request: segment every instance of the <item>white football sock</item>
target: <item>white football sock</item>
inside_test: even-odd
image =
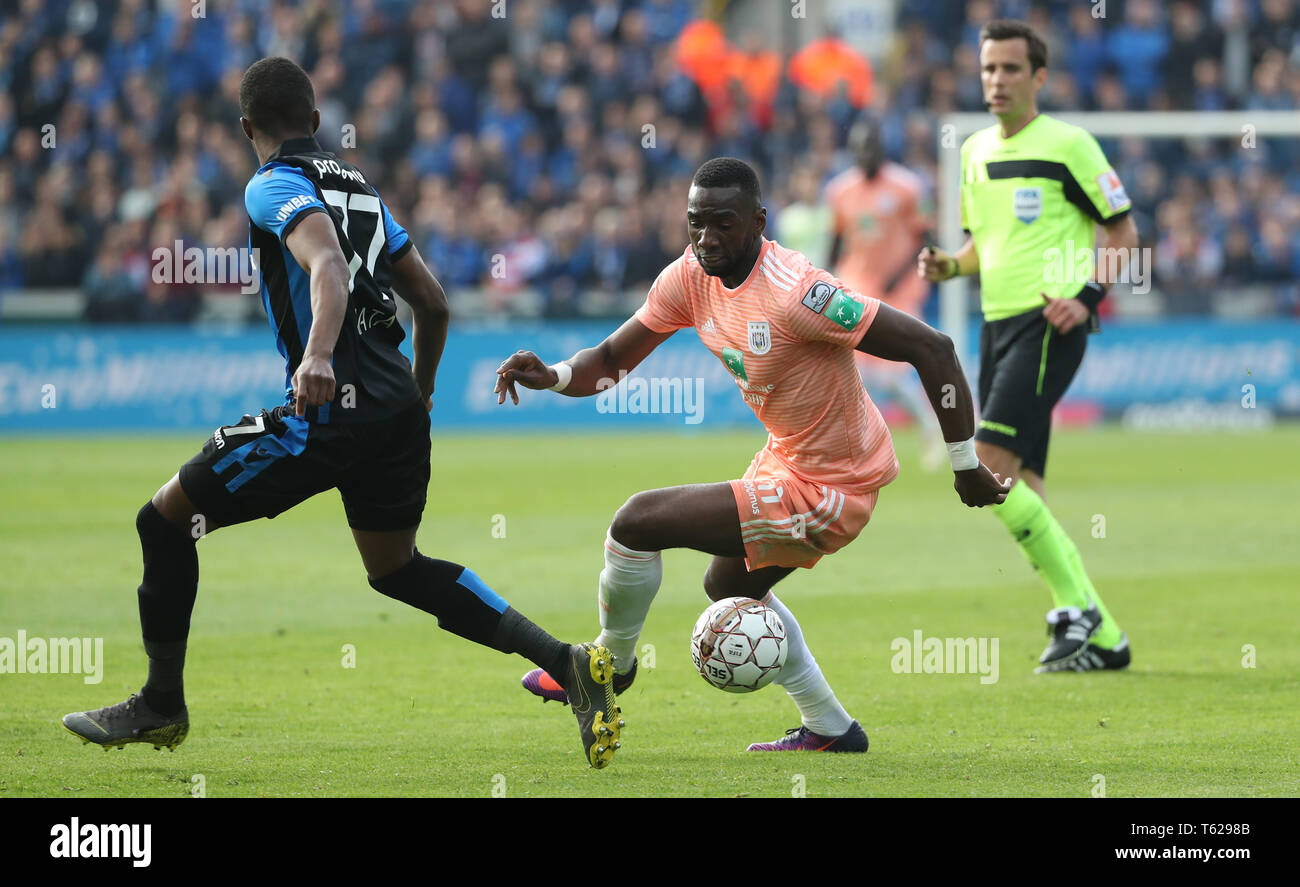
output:
[[[662,557],[660,552],[642,552],[627,548],[607,534],[605,542],[605,567],[601,572],[598,587],[599,618],[602,629],[595,642],[606,646],[616,658],[616,672],[625,673],[632,668],[638,639],[651,604],[659,588],[662,576]]]
[[[851,728],[852,719],[836,698],[804,640],[801,629],[793,613],[770,592],[763,603],[777,613],[785,627],[788,646],[787,659],[775,682],[784,687],[800,711],[803,725],[816,734],[828,737],[839,737]]]

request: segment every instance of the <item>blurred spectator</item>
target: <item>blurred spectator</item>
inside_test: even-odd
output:
[[[1250,235],[1244,227],[1234,225],[1229,231],[1225,240],[1224,264],[1222,270],[1222,283],[1232,286],[1241,286],[1256,280],[1259,276],[1254,259]]]
[[[829,259],[833,223],[831,207],[821,200],[819,176],[810,167],[799,167],[794,170],[789,179],[790,202],[776,215],[775,236],[784,246],[802,253],[819,267],[825,267]]]
[[[1193,106],[1193,91],[1199,86],[1195,73],[1198,63],[1205,62],[1214,65],[1217,85],[1217,64],[1222,55],[1223,39],[1221,34],[1209,28],[1199,4],[1191,0],[1180,0],[1172,6],[1170,16],[1171,34],[1169,51],[1163,65],[1163,79],[1167,93],[1177,106]],[[1202,71],[1205,77],[1209,77],[1209,71]]]
[[[107,237],[102,243],[82,283],[82,289],[86,297],[84,318],[90,322],[133,322],[140,319],[142,308],[141,298],[142,290],[137,281],[132,278],[124,263],[124,242],[121,237]]]
[[[774,104],[781,84],[782,62],[780,55],[766,47],[761,34],[751,31],[745,35],[743,47],[730,55],[730,76],[742,87],[750,112],[752,123],[761,129],[768,129],[771,123]]]
[[[448,41],[446,51],[457,76],[465,81],[477,91],[486,85],[489,64],[494,59],[507,53],[509,46],[509,38],[505,20],[492,18],[489,0],[456,0],[455,5],[460,17],[455,27],[453,38]]]
[[[862,109],[872,101],[873,74],[870,62],[846,43],[832,35],[822,39],[810,42],[792,57],[787,69],[787,74],[792,82],[824,99],[845,96],[855,109]]]
[[[681,32],[676,42],[675,61],[678,68],[691,78],[710,105],[715,105],[724,100],[728,80],[732,50],[721,27],[712,21],[701,19],[690,23]]]
[[[1046,111],[1171,109],[1293,111],[1300,107],[1300,53],[1297,0],[1126,0],[1100,16],[1094,3],[919,0],[899,5],[893,41],[874,65],[831,33],[802,44],[777,44],[747,21],[699,20],[702,9],[720,11],[725,4],[678,0],[528,0],[496,19],[492,0],[354,0],[282,0],[209,4],[207,17],[194,19],[188,3],[169,0],[103,0],[94,17],[70,14],[67,0],[27,0],[0,9],[0,286],[83,286],[90,317],[184,321],[201,305],[195,286],[154,283],[149,272],[154,247],[243,245],[247,223],[241,195],[257,161],[236,124],[239,76],[256,57],[282,53],[303,63],[313,79],[322,120],[317,140],[361,166],[451,292],[482,291],[472,310],[555,316],[592,311],[619,314],[687,244],[682,213],[690,176],[704,158],[729,153],[757,164],[775,234],[812,255],[824,234],[819,189],[853,162],[844,149],[848,125],[865,106],[877,114],[885,153],[935,186],[939,114],[984,109],[976,37],[993,16],[1025,16],[1050,46],[1048,83],[1039,100]],[[1300,267],[1300,140],[1268,137],[1246,152],[1236,139],[1107,139],[1105,147],[1129,189],[1144,245],[1155,245],[1160,283],[1176,293],[1171,308],[1203,310],[1225,281],[1288,286]],[[1300,310],[1294,295],[1277,300],[1285,310]]]
[[[1276,50],[1284,56],[1293,52],[1297,45],[1297,38],[1300,34],[1300,11],[1293,0],[1259,0],[1259,16],[1251,30],[1251,60],[1253,65],[1257,65],[1270,50]]]
[[[1168,34],[1159,21],[1160,9],[1152,0],[1129,0],[1125,5],[1125,24],[1108,36],[1109,61],[1114,67],[1129,97],[1141,106],[1161,84],[1160,69],[1171,43]]]

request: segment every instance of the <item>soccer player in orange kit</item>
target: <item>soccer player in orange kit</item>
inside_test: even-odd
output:
[[[662,550],[687,547],[714,555],[704,578],[704,590],[714,601],[738,595],[758,599],[777,612],[787,629],[790,654],[776,681],[785,688],[801,712],[801,725],[776,742],[750,744],[750,751],[804,750],[866,752],[867,734],[839,703],[808,648],[794,615],[770,590],[796,567],[808,567],[851,542],[867,524],[880,491],[899,471],[889,431],[861,383],[852,357],[856,350],[915,366],[941,422],[952,456],[956,492],[969,507],[1001,503],[1008,488],[974,456],[975,422],[971,396],[950,339],[912,316],[852,291],[798,253],[765,238],[766,214],[754,169],[734,158],[714,158],[697,169],[687,199],[688,249],[660,273],[642,308],[603,342],[551,367],[527,350],[515,353],[499,366],[496,393],[518,404],[517,386],[589,397],[632,369],[679,328],[695,327],[704,345],[725,363],[744,399],[769,431],[769,439],[741,479],[644,491],[634,495],[616,512],[605,542],[605,566],[598,583],[600,642],[616,656],[615,691],[627,690],[636,674],[635,646],[662,575]],[[568,700],[562,689],[540,668],[524,676],[524,687],[545,699]]]

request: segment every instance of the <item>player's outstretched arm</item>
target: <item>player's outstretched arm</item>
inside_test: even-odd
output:
[[[285,244],[296,261],[309,276],[312,321],[302,359],[292,379],[296,415],[303,416],[307,406],[319,406],[334,400],[335,382],[331,362],[348,304],[348,268],[330,216],[322,212],[311,212],[287,236]]]
[[[580,351],[566,361],[571,376],[560,392],[571,397],[589,396],[617,383],[621,373],[629,372],[642,362],[657,346],[671,336],[672,332],[658,333],[651,330],[634,316],[597,346]],[[560,374],[531,351],[519,351],[504,361],[497,370],[497,380],[494,392],[498,394],[498,404],[504,403],[507,393],[515,404],[519,404],[516,383],[532,390],[553,389],[560,381]]]
[[[950,338],[910,315],[882,303],[856,349],[888,360],[908,362],[915,367],[937,416],[946,442],[955,446],[954,460],[955,488],[964,503],[971,507],[1002,503],[1010,486],[974,458],[974,414],[972,397]],[[974,461],[972,465],[957,461],[964,458]]]
[[[413,370],[416,381],[427,407],[431,407],[431,398],[435,388],[436,374],[445,345],[450,317],[448,301],[442,286],[423,261],[413,244],[393,265],[393,283],[397,294],[410,305],[413,313],[412,345],[414,357]]]

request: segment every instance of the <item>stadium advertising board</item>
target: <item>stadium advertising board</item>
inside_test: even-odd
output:
[[[283,401],[284,365],[265,331],[208,332],[171,328],[13,327],[0,331],[0,429],[28,432],[208,428]],[[1088,356],[1061,409],[1066,415],[1120,418],[1133,427],[1249,427],[1270,422],[1274,416],[1300,416],[1300,321],[1221,323],[1198,320],[1169,320],[1156,323],[1111,323],[1089,342]],[[612,328],[605,321],[510,327],[502,330],[452,330],[440,370],[434,410],[434,430],[591,427],[715,428],[756,422],[731,373],[685,331],[669,340],[627,379],[594,397],[581,399],[526,392],[518,408],[499,408],[492,393],[495,367],[514,350],[529,349],[555,362],[597,342]]]

